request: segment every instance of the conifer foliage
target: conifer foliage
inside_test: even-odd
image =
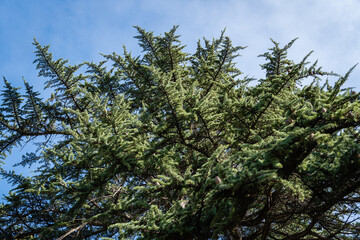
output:
[[[360,239],[360,149],[359,140],[360,108],[359,93],[342,87],[353,68],[343,77],[324,70],[308,62],[309,53],[300,63],[288,60],[287,52],[295,40],[282,47],[277,42],[262,56],[266,61],[261,67],[266,73],[265,77],[256,81],[243,75],[235,65],[235,59],[243,47],[233,46],[231,40],[222,33],[218,39],[199,41],[195,54],[185,53],[174,28],[159,37],[137,26],[137,38],[144,54],[136,58],[124,48],[123,54],[104,55],[105,61],[71,66],[64,59],[54,60],[48,46],[42,46],[35,40],[37,68],[41,77],[46,79],[44,86],[51,91],[51,97],[45,100],[24,80],[24,91],[17,89],[4,79],[0,119],[0,151],[3,162],[11,151],[31,142],[37,143],[40,150],[25,154],[17,164],[27,166],[35,163],[39,167],[33,177],[25,177],[12,171],[1,170],[1,176],[15,187],[6,197],[6,202],[0,206],[0,239],[244,239]],[[338,78],[334,85],[321,80],[330,76]],[[312,83],[304,86],[300,84],[307,79],[313,79]]]

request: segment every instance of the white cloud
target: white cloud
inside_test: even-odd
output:
[[[356,30],[360,28],[360,1],[349,1],[324,0],[312,1],[308,0],[302,1],[286,0],[240,1],[233,0],[215,1],[172,1],[156,0],[154,1],[139,1],[138,10],[142,15],[141,22],[137,17],[135,23],[159,33],[167,30],[173,25],[180,24],[179,32],[182,36],[183,41],[192,48],[197,40],[203,36],[208,38],[217,37],[222,29],[227,28],[226,32],[232,39],[234,44],[250,46],[242,52],[243,57],[239,59],[239,66],[246,74],[261,76],[259,65],[262,61],[256,57],[271,46],[270,37],[284,45],[294,38],[300,37],[289,52],[289,56],[299,61],[311,50],[315,50],[312,59],[319,59],[319,63],[327,70],[344,73],[359,60],[360,52],[359,38],[360,32]],[[360,75],[358,70],[355,70],[348,84],[359,86],[354,80]]]

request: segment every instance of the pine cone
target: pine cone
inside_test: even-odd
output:
[[[216,176],[215,179],[215,183],[218,185],[222,183],[222,179],[221,181],[220,177]]]
[[[314,133],[312,133],[309,135],[309,139],[312,140],[314,137]]]
[[[285,124],[288,125],[293,123],[295,121],[291,118],[289,118],[285,120]]]

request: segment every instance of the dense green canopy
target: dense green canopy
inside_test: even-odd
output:
[[[25,177],[2,169],[2,176],[13,184],[14,188],[0,207],[0,235],[2,239],[152,239],[360,239],[360,151],[359,140],[360,108],[359,93],[342,87],[352,69],[344,76],[324,71],[315,64],[307,63],[308,54],[299,64],[289,60],[286,53],[294,41],[282,47],[277,42],[262,56],[266,61],[261,67],[267,75],[264,79],[252,79],[243,75],[235,65],[235,59],[244,47],[233,46],[229,38],[221,34],[219,39],[199,41],[195,54],[185,53],[174,28],[160,37],[137,27],[139,44],[143,51],[142,56],[134,57],[124,49],[123,55],[104,55],[105,61],[71,66],[64,59],[54,60],[48,46],[42,46],[35,40],[37,68],[40,76],[46,78],[45,87],[51,91],[51,98],[44,100],[26,81],[23,93],[4,79],[0,120],[0,150],[4,161],[14,147],[30,142],[39,143],[41,151],[26,154],[18,164],[26,166],[35,163],[41,166],[33,177]],[[333,75],[338,79],[333,86],[323,79]],[[310,85],[300,85],[306,79],[314,80]]]

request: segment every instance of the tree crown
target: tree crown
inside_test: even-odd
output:
[[[241,72],[235,65],[235,59],[243,47],[233,46],[231,40],[222,33],[218,39],[199,41],[194,54],[185,53],[174,28],[160,37],[137,26],[139,44],[143,51],[143,56],[135,57],[124,48],[123,54],[104,55],[106,60],[97,64],[88,62],[72,66],[64,59],[54,60],[48,46],[42,46],[35,40],[37,68],[40,76],[46,77],[45,87],[52,90],[51,98],[44,100],[24,79],[25,91],[23,95],[4,78],[0,119],[0,150],[3,161],[12,148],[40,138],[42,151],[26,154],[18,164],[42,163],[33,177],[25,177],[2,169],[1,175],[13,183],[15,188],[5,197],[7,202],[0,207],[0,235],[10,239],[80,239],[102,237],[148,239],[290,239],[333,238],[352,239],[359,236],[360,149],[359,144],[359,93],[342,87],[354,67],[344,76],[325,71],[308,61],[309,53],[299,64],[287,59],[287,52],[295,40],[282,47],[272,39],[274,46],[261,56],[267,61],[261,66],[267,76],[250,85],[253,79],[241,76]],[[334,86],[320,81],[323,76],[338,76]],[[301,82],[309,78],[313,79],[311,84],[302,87]]]

